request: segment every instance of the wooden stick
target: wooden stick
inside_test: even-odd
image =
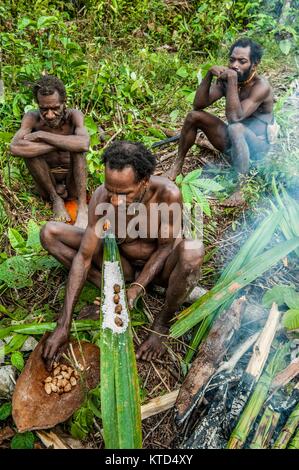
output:
[[[159,413],[167,410],[173,407],[174,405],[179,392],[179,390],[175,390],[173,391],[168,393],[162,396],[154,398],[150,402],[146,404],[141,406],[141,416],[142,420]]]
[[[262,332],[259,337],[254,346],[253,350],[253,354],[250,360],[246,369],[246,372],[256,379],[257,382],[261,374],[269,354],[271,345],[273,341],[279,323],[280,317],[280,313],[277,307],[277,303],[273,303],[267,320]]]
[[[38,436],[44,445],[48,448],[50,447],[54,449],[69,449],[69,447],[52,431],[48,432],[42,431],[36,431],[37,436]]]

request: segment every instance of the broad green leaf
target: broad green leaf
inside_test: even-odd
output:
[[[2,421],[6,419],[11,415],[12,409],[12,404],[9,402],[5,403],[3,403],[0,407],[0,422],[2,419]]]
[[[183,175],[181,174],[177,176],[175,181],[178,186],[181,185],[181,184],[183,180]]]
[[[287,306],[291,309],[299,309],[299,292],[297,292],[293,289],[294,290],[287,291],[284,296],[285,302]]]
[[[185,183],[197,180],[202,173],[202,169],[200,168],[195,170],[194,170],[188,173],[184,178],[183,182]]]
[[[183,67],[181,67],[176,71],[176,75],[177,75],[183,78],[187,78],[188,76],[188,72],[185,67],[181,66]]]
[[[21,253],[24,248],[26,247],[26,243],[22,235],[17,230],[13,228],[9,228],[8,231],[8,237],[12,247],[17,253]]]
[[[18,30],[22,30],[26,28],[29,25],[34,23],[30,18],[26,17],[22,17],[18,22],[17,28]]]
[[[20,351],[16,351],[12,353],[11,358],[11,364],[15,367],[21,372],[24,367],[24,360],[23,355]]]
[[[35,437],[33,433],[31,432],[27,432],[23,433],[20,433],[15,435],[12,440],[11,443],[11,448],[14,449],[33,449],[34,447]]]
[[[192,203],[193,199],[193,194],[191,189],[189,185],[188,184],[184,184],[184,181],[181,186],[181,189],[183,201],[185,203]]]
[[[90,136],[91,136],[98,133],[98,128],[97,124],[96,124],[91,116],[85,116],[84,121],[84,123],[87,129]]]
[[[56,16],[42,16],[38,18],[37,23],[37,28],[38,30],[44,28],[46,28],[51,25],[56,24],[58,20]]]
[[[100,379],[101,387],[101,411],[103,427],[103,434],[106,448],[134,449],[142,447],[140,397],[135,353],[130,321],[123,332],[117,332],[102,323],[100,345],[101,375]],[[102,271],[102,291],[101,322],[103,322],[104,315],[103,308],[105,301],[104,293],[106,292],[107,286],[105,279],[105,266],[110,262],[116,263],[121,273],[121,290],[125,290],[125,286],[118,248],[113,233],[106,233],[104,240],[104,249]],[[123,306],[129,312],[126,302]],[[110,293],[113,294],[113,288]]]
[[[293,287],[287,286],[279,285],[281,286],[275,286],[266,292],[263,297],[262,300],[263,305],[267,307],[271,307],[272,303],[274,302],[279,306],[286,304],[290,307],[292,307],[296,308],[296,306],[288,305],[286,301],[287,296],[292,302],[292,295],[295,297],[293,297],[295,300],[297,294],[299,301],[299,293],[298,295]],[[299,303],[297,305],[299,308]]]
[[[201,178],[196,181],[192,181],[192,183],[193,185],[206,191],[207,192],[218,192],[223,190],[224,189],[222,185],[212,179],[209,179]]]
[[[27,238],[26,247],[31,249],[36,253],[40,252],[42,250],[42,246],[40,242],[40,232],[41,228],[34,220],[30,219],[28,223],[27,230]]]
[[[283,54],[288,55],[290,51],[292,46],[292,42],[288,39],[284,39],[279,42],[280,51],[281,50]]]
[[[291,330],[298,330],[299,328],[299,308],[297,309],[291,309],[286,312],[283,317],[283,325],[286,329]]]
[[[196,187],[192,184],[190,184],[190,188],[197,203],[201,208],[204,213],[209,217],[211,217],[211,211],[210,206],[208,201],[202,192]]]

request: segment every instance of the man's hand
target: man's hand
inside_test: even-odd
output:
[[[42,356],[46,364],[46,367],[49,372],[51,371],[54,361],[58,362],[60,357],[65,350],[68,344],[68,340],[69,336],[68,331],[63,327],[57,326],[55,330],[50,335],[47,339],[44,346]]]
[[[42,142],[43,140],[44,135],[44,131],[36,131],[25,135],[24,138],[24,140],[27,140],[33,142]]]
[[[209,71],[212,75],[218,78],[226,71],[229,70],[228,67],[224,66],[214,66],[210,68]]]
[[[230,78],[238,78],[238,75],[236,71],[232,69],[228,68],[219,76],[219,80],[227,81]]]
[[[132,285],[127,291],[127,298],[129,309],[132,310],[134,306],[134,303],[137,298],[141,292],[142,290],[142,288],[136,285]]]

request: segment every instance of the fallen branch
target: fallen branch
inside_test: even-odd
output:
[[[69,449],[69,447],[52,431],[48,432],[42,431],[36,431],[36,433],[39,438],[42,442],[47,448],[60,449]]]
[[[149,417],[157,414],[167,410],[173,407],[176,401],[179,391],[180,390],[175,390],[160,397],[153,398],[148,404],[141,406],[141,419],[143,420],[149,418]]]

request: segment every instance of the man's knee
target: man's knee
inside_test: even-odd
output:
[[[204,255],[204,246],[202,242],[198,240],[182,240],[178,247],[178,253],[179,261],[182,267],[183,273],[194,271],[202,266]]]
[[[246,129],[244,125],[241,123],[231,123],[233,124],[229,124],[227,130],[228,128],[228,133],[230,136],[230,137],[238,135],[244,134]]]
[[[190,112],[189,112],[186,117],[185,124],[191,126],[200,126],[200,124],[204,122],[205,113],[202,111],[198,111],[194,110]]]
[[[61,223],[52,221],[45,223],[40,232],[40,240],[43,247],[47,250],[48,250],[51,245],[56,238],[60,235],[61,231]]]

